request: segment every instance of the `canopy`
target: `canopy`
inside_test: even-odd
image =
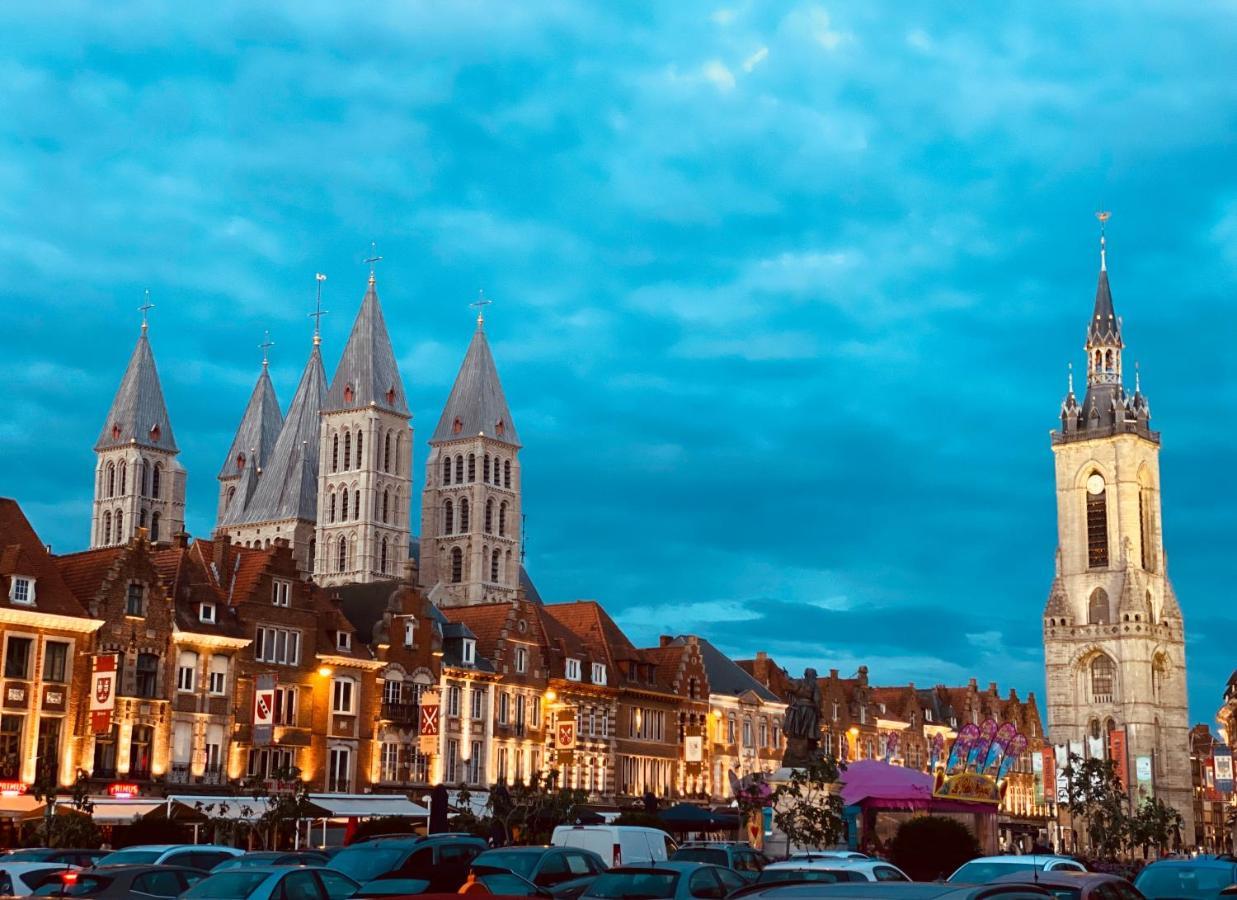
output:
[[[88,813],[75,809],[69,801],[56,802],[54,813],[61,816],[74,814],[87,815],[97,824],[128,824],[139,818],[164,807],[165,801],[158,799],[120,799],[108,797],[104,798],[89,798],[93,809]],[[46,805],[40,805],[22,816],[24,821],[33,821],[41,819],[46,815]]]
[[[267,798],[255,798],[248,796],[170,795],[157,804],[158,817],[165,815],[171,819],[203,821],[208,818],[219,818],[252,821],[259,819],[267,812],[271,804]],[[332,814],[311,799],[305,806],[305,818],[329,818]]]
[[[842,784],[841,796],[846,806],[858,805],[868,809],[901,810],[928,810],[938,812],[984,812],[989,805],[956,801],[933,797],[933,776],[907,767],[894,765],[878,760],[862,760],[849,763],[840,776]]]
[[[400,794],[341,794],[315,793],[309,795],[311,803],[325,811],[323,815],[317,817],[334,818],[393,816],[424,817],[429,816],[429,810]]]

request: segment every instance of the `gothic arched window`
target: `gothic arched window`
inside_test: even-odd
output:
[[[392,474],[399,474],[399,464],[402,445],[402,435],[397,433],[394,448],[394,457],[391,470]]]
[[[357,489],[354,488],[353,495],[353,519],[355,520],[360,518],[360,510],[361,492]]]
[[[381,541],[380,560],[380,572],[386,575],[388,567],[388,540],[385,536]]]
[[[114,463],[109,463],[107,467],[106,494],[108,498],[115,496],[116,475]]]
[[[499,550],[495,549],[492,554],[491,565],[491,582],[497,583],[499,580],[499,572],[501,555]]]
[[[127,487],[127,466],[126,462],[122,460],[119,467],[119,492],[122,496],[126,493]]]
[[[442,485],[451,485],[451,461],[450,457],[445,457],[442,461]]]
[[[448,535],[453,534],[454,520],[454,511],[452,501],[448,500],[444,502],[443,511],[443,534]]]
[[[1104,588],[1096,588],[1090,596],[1088,606],[1088,624],[1110,624],[1110,608],[1108,596]]]
[[[336,570],[339,574],[345,571],[347,563],[347,543],[345,538],[341,536],[338,541],[336,555]]]
[[[365,464],[364,462],[363,447],[363,432],[358,430],[356,441],[356,468],[363,468]]]
[[[461,498],[459,505],[459,513],[460,521],[459,530],[462,534],[470,530],[469,512],[469,501],[465,498]]]
[[[139,465],[140,487],[140,492],[142,496],[147,496],[149,491],[148,464],[146,460],[142,459]]]
[[[1150,572],[1156,571],[1156,548],[1154,506],[1154,498],[1150,477],[1145,468],[1138,473],[1139,493],[1138,497],[1141,559],[1143,569]]]
[[[341,490],[341,521],[346,521],[348,517],[348,509],[349,493],[346,487]]]
[[[336,520],[336,496],[333,490],[329,495],[329,499],[328,503],[329,507],[329,517],[328,521],[333,524]]]
[[[118,543],[121,542],[125,539],[123,526],[124,512],[119,510],[115,514],[115,523],[116,539]]]
[[[504,462],[504,487],[509,488],[511,487],[511,463],[509,460]]]
[[[471,483],[476,481],[476,459],[475,454],[471,453],[468,456],[468,467],[467,472],[468,476],[467,480]]]
[[[1086,480],[1086,511],[1088,564],[1089,568],[1105,568],[1109,565],[1107,512],[1106,505],[1106,485],[1103,476],[1094,471]]]
[[[451,579],[452,583],[461,583],[463,571],[463,558],[461,549],[458,547],[452,549],[451,554]]]
[[[1090,673],[1092,702],[1099,703],[1110,703],[1114,701],[1115,683],[1115,665],[1109,656],[1102,654],[1094,659],[1090,666]]]
[[[158,542],[160,538],[160,513],[154,512],[151,517],[151,521],[150,540],[153,542]]]
[[[455,479],[457,483],[462,483],[464,479],[463,456],[458,454],[455,459]]]
[[[498,534],[501,536],[505,536],[506,532],[506,524],[507,504],[505,501],[500,504],[498,520]]]
[[[488,454],[484,456],[483,463],[483,480],[488,483],[491,481],[491,459]]]
[[[339,435],[335,434],[332,438],[331,463],[331,472],[335,472],[338,471],[339,456]]]
[[[152,498],[159,499],[161,492],[162,464],[156,464],[153,469],[152,476],[152,485],[151,494]]]
[[[105,512],[103,519],[103,524],[102,545],[110,545],[112,538],[112,520],[110,512]]]
[[[485,507],[484,526],[485,533],[492,533],[493,523],[493,499],[487,499]]]
[[[382,521],[384,524],[388,522],[389,508],[389,491],[384,488],[382,500]]]
[[[384,472],[390,473],[391,457],[391,435],[389,431],[384,435],[383,468]]]
[[[351,468],[351,435],[349,431],[345,431],[343,445],[343,467],[346,472]]]

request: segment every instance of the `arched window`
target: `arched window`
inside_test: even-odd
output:
[[[492,554],[491,565],[491,582],[497,583],[499,580],[499,572],[501,555],[499,550],[495,549]]]
[[[381,543],[380,556],[380,572],[386,575],[388,567],[388,539],[384,536]]]
[[[229,487],[227,494],[226,503],[225,505],[229,506],[234,499],[236,491],[235,487]]]
[[[1101,588],[1096,588],[1090,596],[1088,607],[1088,624],[1110,624],[1110,606],[1107,593]]]
[[[345,538],[341,536],[338,540],[336,554],[336,570],[339,574],[345,571],[347,563],[347,543]]]
[[[329,522],[334,523],[336,519],[337,506],[336,508],[337,499],[334,490],[329,495]]]
[[[1144,469],[1139,472],[1139,518],[1141,559],[1143,569],[1149,572],[1156,572],[1156,546],[1154,512],[1154,497],[1148,473]]]
[[[139,528],[147,528],[147,510],[143,508],[139,510]],[[229,501],[231,496],[234,491],[229,491]]]
[[[1086,504],[1088,567],[1093,568],[1106,568],[1109,563],[1108,540],[1108,528],[1106,504],[1106,486],[1103,476],[1094,471],[1088,478],[1086,484]]]
[[[462,534],[470,530],[469,514],[469,501],[465,498],[460,498],[459,511],[460,521],[459,530]]]
[[[118,543],[124,541],[125,537],[123,525],[124,516],[123,511],[118,510],[115,514],[115,521],[116,539]]]
[[[484,456],[483,463],[483,480],[487,483],[491,481],[491,459],[488,454]]]
[[[450,457],[445,457],[442,461],[442,485],[451,485],[451,461]]]
[[[510,550],[505,551],[503,568],[501,573],[502,577],[502,582],[504,583],[513,578],[512,561],[512,554]]]
[[[504,462],[504,487],[509,488],[511,487],[511,463],[509,460]]]
[[[318,562],[316,558],[316,538],[311,538],[309,542],[309,566],[312,571],[319,571]]]
[[[455,479],[457,483],[462,483],[464,478],[463,459],[463,455],[457,455],[455,459]]]
[[[1092,661],[1090,668],[1092,703],[1110,703],[1114,701],[1115,681],[1115,666],[1111,658],[1106,655],[1101,654]]]
[[[354,489],[353,494],[353,519],[355,520],[360,518],[360,509],[361,493],[359,489]]]
[[[389,507],[389,490],[384,489],[382,497],[382,521],[384,524],[388,523]]]
[[[363,443],[363,432],[359,430],[356,439],[356,468],[364,468]]]
[[[339,456],[339,435],[335,434],[332,438],[331,463],[331,472],[335,472],[338,471]]]
[[[484,533],[492,533],[493,525],[493,508],[494,504],[492,499],[487,499],[485,507],[484,524]]]
[[[112,521],[110,512],[105,512],[103,519],[103,526],[102,545],[110,545],[112,538]]]
[[[468,456],[468,466],[467,471],[469,484],[476,481],[476,459],[475,454],[471,453]]]
[[[443,527],[442,534],[449,535],[453,533],[454,519],[454,511],[452,501],[448,500],[444,502],[443,511]]]
[[[156,499],[160,497],[161,493],[162,464],[156,464],[153,469],[152,476],[151,496]]]
[[[116,478],[115,465],[110,462],[107,467],[107,476],[106,485],[107,483],[106,495],[108,498],[115,496],[115,490]]]
[[[394,454],[394,458],[391,470],[393,474],[398,474],[400,468],[399,463],[402,450],[402,434],[397,434],[395,443]]]
[[[451,579],[452,583],[461,583],[463,571],[463,559],[462,550],[458,547],[452,549],[451,554]]]
[[[498,526],[498,534],[501,536],[505,536],[506,532],[506,524],[507,504],[504,500],[500,505],[499,509]]]
[[[348,517],[348,509],[349,493],[346,487],[341,490],[341,521],[346,521]]]
[[[351,468],[351,435],[349,431],[345,431],[343,445],[343,467],[346,472]]]
[[[383,464],[383,470],[388,473],[390,472],[391,458],[391,435],[389,431],[384,435]]]
[[[151,516],[151,521],[150,540],[153,542],[158,542],[160,538],[160,512],[154,512]]]
[[[119,491],[122,496],[127,492],[127,465],[125,461],[121,461],[119,468]]]

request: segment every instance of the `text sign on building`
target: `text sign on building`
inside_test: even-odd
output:
[[[63,686],[57,685],[45,685],[43,688],[41,706],[44,711],[63,712],[66,710],[66,690]]]
[[[5,682],[3,690],[3,707],[8,708],[23,709],[28,706],[29,698],[28,694],[29,690],[28,686],[24,684],[15,682]]]
[[[422,696],[420,701],[419,726],[419,752],[425,755],[437,754],[440,729],[440,699],[438,691],[426,691]]]
[[[1213,747],[1213,757],[1215,774],[1216,790],[1225,795],[1231,794],[1234,788],[1233,765],[1232,753],[1227,745],[1218,744]]]
[[[275,677],[270,674],[261,674],[255,677],[254,709],[253,713],[254,735],[254,745],[266,745],[272,743],[273,733],[275,698]]]
[[[111,730],[112,713],[115,707],[117,668],[117,657],[114,653],[95,656],[94,669],[92,675],[90,702],[91,730],[96,734],[106,733]]]

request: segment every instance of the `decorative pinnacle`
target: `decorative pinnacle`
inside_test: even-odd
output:
[[[150,302],[150,292],[148,288],[144,292],[144,303],[139,309],[142,315],[141,331],[144,336],[148,329],[148,321],[147,314],[149,310],[155,308],[155,305]]]
[[[1072,363],[1071,361],[1068,365],[1068,393],[1073,395],[1074,389],[1073,378]]]
[[[1137,360],[1135,363],[1135,394],[1141,393],[1140,380],[1140,364]]]
[[[478,299],[469,305],[478,309],[477,322],[478,329],[481,329],[484,323],[484,317],[483,312],[485,307],[492,304],[493,301],[485,298],[483,290],[479,290],[478,295]]]
[[[263,352],[262,364],[264,368],[267,368],[269,364],[268,355],[269,348],[275,345],[274,342],[270,341],[269,330],[264,331],[264,342],[258,346]]]
[[[1100,223],[1101,228],[1100,241],[1101,271],[1106,271],[1106,247],[1105,224],[1107,220],[1111,217],[1111,212],[1107,211],[1100,211],[1095,214]]]
[[[321,342],[320,331],[320,323],[321,317],[329,312],[321,309],[321,303],[322,285],[327,279],[327,275],[320,273],[316,273],[315,277],[317,282],[317,295],[315,312],[308,314],[308,317],[315,319],[314,335],[313,342],[315,346],[319,346]]]
[[[370,265],[369,283],[372,284],[375,282],[375,267],[377,262],[381,261],[384,258],[376,253],[376,243],[371,240],[371,255],[364,262]]]

